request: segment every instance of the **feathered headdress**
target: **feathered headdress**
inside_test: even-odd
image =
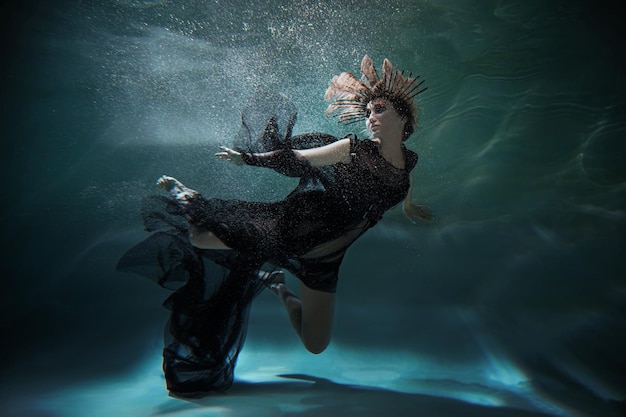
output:
[[[427,88],[420,88],[424,81],[418,81],[419,76],[412,77],[412,73],[405,77],[404,72],[396,70],[388,59],[384,59],[382,74],[382,79],[378,74],[369,56],[365,55],[361,64],[361,71],[363,75],[360,80],[351,73],[343,72],[338,76],[334,76],[325,94],[325,99],[331,102],[326,111],[326,115],[334,114],[340,122],[348,124],[366,119],[366,106],[372,99],[381,97],[390,100],[396,109],[402,116],[406,116],[412,127],[415,122],[417,109],[413,99]]]

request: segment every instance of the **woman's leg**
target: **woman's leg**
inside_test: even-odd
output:
[[[328,345],[331,338],[334,315],[335,294],[321,291],[313,290],[301,284],[301,294],[299,299],[283,282],[277,284],[273,284],[277,294],[283,303],[288,313],[291,323],[306,349],[312,353],[318,354],[324,351]]]
[[[189,239],[191,244],[196,247],[202,249],[210,249],[214,250],[231,249],[215,235],[212,232],[204,230],[201,231],[194,226],[189,223]]]
[[[184,207],[192,197],[198,195],[198,192],[187,187],[175,178],[164,175],[157,180],[157,185],[169,193],[177,200],[178,204]],[[230,249],[229,247],[210,231],[197,229],[194,225],[189,224],[189,238],[192,245],[201,249],[211,249],[215,250]]]

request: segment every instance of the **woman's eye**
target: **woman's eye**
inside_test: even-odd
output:
[[[375,113],[379,114],[385,111],[386,108],[383,106],[375,106],[374,110],[375,112]]]
[[[367,109],[365,111],[365,117],[368,118],[369,118],[371,114],[371,110]]]

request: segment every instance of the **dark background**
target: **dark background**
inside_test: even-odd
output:
[[[117,273],[114,266],[122,252],[144,237],[137,210],[141,196],[157,191],[152,184],[160,174],[168,173],[209,195],[268,200],[286,195],[293,183],[269,172],[229,166],[211,158],[218,144],[228,144],[238,126],[240,111],[256,85],[274,88],[289,96],[300,110],[297,131],[321,130],[340,135],[351,130],[324,119],[323,93],[331,76],[345,70],[355,72],[365,52],[380,66],[384,57],[425,77],[430,89],[420,97],[421,125],[407,145],[419,153],[416,202],[432,206],[436,222],[411,226],[396,209],[351,249],[342,268],[334,343],[342,349],[365,349],[382,362],[395,352],[409,352],[439,364],[453,380],[456,368],[479,363],[492,354],[524,372],[531,391],[584,415],[618,415],[626,384],[626,269],[625,265],[626,181],[626,94],[621,8],[618,2],[351,2],[161,2],[33,1],[0,6],[2,21],[2,113],[1,171],[3,182],[0,231],[2,235],[1,348],[3,386],[40,393],[56,386],[123,375],[160,348],[160,335],[167,313],[158,306],[168,293],[140,277]],[[289,347],[298,345],[274,299],[265,293],[255,305],[247,343]]]

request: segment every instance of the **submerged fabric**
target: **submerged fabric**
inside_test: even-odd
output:
[[[405,149],[405,170],[395,168],[383,159],[373,141],[361,141],[351,136],[351,163],[285,174],[302,176],[298,185],[283,201],[264,203],[194,197],[184,211],[171,198],[150,195],[142,201],[142,216],[145,229],[152,234],[123,255],[118,264],[119,270],[146,276],[162,286],[174,291],[163,304],[171,312],[166,331],[163,365],[168,390],[177,396],[198,397],[216,391],[224,391],[232,385],[237,358],[243,346],[251,302],[263,288],[263,284],[257,277],[257,270],[280,267],[290,271],[311,288],[329,292],[335,292],[338,271],[346,250],[362,233],[381,219],[383,213],[403,199],[409,187],[409,175],[418,159],[414,153]],[[295,121],[295,114],[279,118],[273,115],[261,130],[251,122],[251,117],[242,117],[243,147],[261,152],[287,148],[301,149],[324,145],[337,139],[331,136],[316,133],[291,137],[291,130]],[[198,227],[209,229],[234,250],[201,250],[189,244],[186,217],[190,215]],[[261,131],[256,144],[250,142]],[[279,105],[286,105],[277,98]]]
[[[224,391],[232,385],[236,361],[245,339],[247,319],[251,302],[263,287],[261,281],[250,278],[261,265],[254,259],[233,251],[220,251],[200,250],[190,245],[182,215],[169,198],[148,195],[142,202],[142,216],[146,230],[153,234],[128,251],[118,262],[118,270],[146,276],[165,288],[175,291],[163,304],[170,312],[170,318],[166,328],[165,347],[163,353],[163,364],[168,390],[180,396],[191,397],[203,396],[212,391]]]

